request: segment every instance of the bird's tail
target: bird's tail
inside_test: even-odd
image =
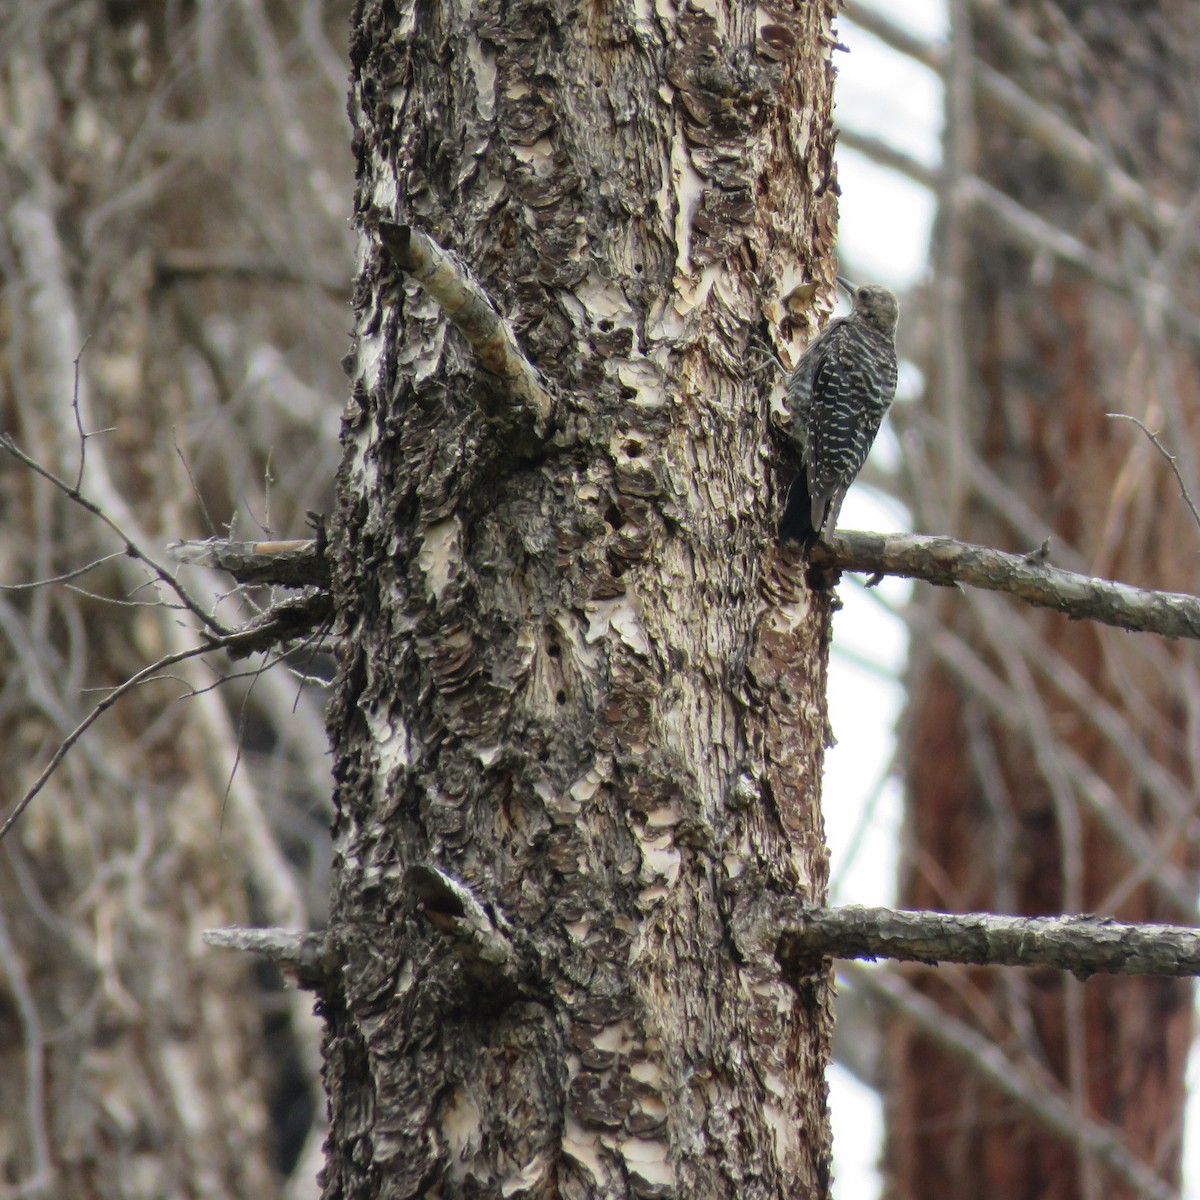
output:
[[[807,552],[818,539],[818,532],[812,525],[812,507],[806,474],[803,469],[790,488],[786,505],[779,526],[779,537],[781,542],[792,540],[799,541]]]

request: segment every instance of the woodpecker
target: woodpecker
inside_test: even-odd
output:
[[[838,277],[853,297],[852,313],[829,323],[803,354],[787,383],[787,399],[791,417],[791,439],[803,462],[802,472],[792,485],[780,529],[780,537],[800,540],[807,548],[836,527],[845,493],[860,471],[896,390],[897,362],[894,341],[899,305],[892,292],[875,285],[856,287]]]

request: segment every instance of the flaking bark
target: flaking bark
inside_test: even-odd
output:
[[[787,987],[768,956],[735,956],[727,923],[743,878],[820,898],[827,874],[818,805],[829,606],[770,545],[777,494],[769,469],[767,385],[747,369],[751,336],[800,274],[829,282],[834,212],[830,151],[829,2],[786,8],[756,41],[756,9],[741,5],[636,20],[631,13],[521,1],[461,8],[363,3],[352,44],[360,228],[367,232],[356,294],[357,331],[331,558],[345,650],[331,718],[338,803],[333,931],[345,955],[340,989],[324,1001],[332,1123],[326,1196],[494,1195],[768,1197],[824,1194],[830,1180],[823,1075],[828,1053],[829,975]],[[466,266],[556,399],[561,438],[537,460],[517,455],[489,424],[474,355],[434,297],[400,271],[368,235],[380,219],[419,227]]]

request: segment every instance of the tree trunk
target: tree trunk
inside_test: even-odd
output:
[[[325,1195],[792,1197],[825,1193],[829,1174],[825,1089],[830,993],[827,969],[786,987],[771,962],[739,949],[731,920],[745,887],[823,895],[827,868],[818,806],[830,598],[807,592],[798,564],[772,548],[779,493],[767,436],[770,375],[756,372],[752,342],[800,280],[831,281],[830,3],[789,6],[762,30],[750,4],[639,14],[522,0],[505,6],[360,4],[351,46],[362,265],[356,289],[357,326],[333,546],[344,649],[331,721],[337,783],[332,927],[345,967],[324,1000],[332,1128]],[[432,298],[380,252],[379,219],[414,225],[457,254],[499,307],[556,403],[556,432],[542,445],[504,416],[509,400]]]
[[[1110,3],[1013,6],[973,30],[979,58],[1093,143],[1101,169],[1088,168],[1049,124],[996,115],[994,86],[979,89],[978,169],[984,180],[1128,273],[1128,294],[1054,261],[1049,248],[1034,266],[994,219],[970,227],[970,258],[960,278],[962,342],[943,346],[934,387],[940,407],[963,406],[975,485],[953,525],[929,486],[917,494],[922,527],[1007,549],[1032,551],[1048,534],[1052,562],[1148,587],[1195,592],[1197,532],[1167,465],[1134,425],[1105,417],[1129,412],[1162,432],[1194,490],[1200,383],[1192,347],[1171,312],[1197,311],[1192,238],[1161,212],[1190,200],[1200,156],[1190,83],[1199,67],[1193,11],[1173,4]],[[905,758],[910,809],[901,901],[905,906],[1020,913],[1097,912],[1131,920],[1189,921],[1194,917],[1195,670],[1175,646],[1027,610],[996,597],[937,597],[925,592],[918,622]],[[964,968],[913,977],[953,1017],[976,1024],[1003,1047],[1015,1076],[1069,1099],[1078,1117],[1120,1129],[1131,1151],[1174,1186],[1179,1182],[1184,1072],[1191,1033],[1191,984],[1164,979],[1074,979],[1042,970],[1022,976]],[[931,1200],[985,1193],[992,1199],[1128,1195],[1082,1149],[1048,1130],[902,1021],[894,1032],[888,1138],[889,1196]],[[1127,201],[1118,169],[1154,197]],[[1139,289],[1142,280],[1164,287],[1165,309]],[[966,394],[936,391],[955,376],[970,381]],[[935,440],[930,457],[953,462],[957,451]]]

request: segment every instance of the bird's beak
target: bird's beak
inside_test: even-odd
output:
[[[836,277],[838,283],[845,289],[848,294],[852,296],[857,289],[856,285],[845,277],[840,275]]]

